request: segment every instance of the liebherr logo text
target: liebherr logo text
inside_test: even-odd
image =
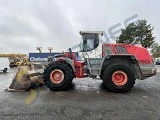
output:
[[[47,58],[43,58],[37,57],[38,58],[32,57],[30,57],[30,61],[47,61]]]

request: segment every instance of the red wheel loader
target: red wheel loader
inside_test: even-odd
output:
[[[156,74],[156,69],[152,62],[152,59],[149,53],[145,48],[133,45],[117,43],[118,44],[111,44],[102,42],[102,37],[105,37],[105,31],[79,31],[82,38],[80,45],[79,43],[80,48],[80,52],[72,52],[71,48],[68,52],[64,52],[64,53],[53,56],[48,65],[46,66],[42,75],[45,85],[52,90],[64,90],[70,87],[71,83],[74,78],[78,78],[93,77],[102,80],[104,85],[108,91],[115,92],[126,92],[132,89],[135,83],[135,80],[138,79],[142,80],[152,76]],[[80,59],[77,59],[77,55],[84,56]]]

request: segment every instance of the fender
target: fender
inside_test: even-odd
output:
[[[75,69],[74,62],[72,59],[63,57],[58,57],[60,58],[56,58],[55,61],[62,61],[60,60],[64,61],[69,64],[72,68],[75,73]]]

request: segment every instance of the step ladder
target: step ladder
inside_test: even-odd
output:
[[[89,70],[91,76],[92,75],[96,75],[94,76],[99,75],[101,63],[102,63],[102,58],[87,58],[87,66]]]

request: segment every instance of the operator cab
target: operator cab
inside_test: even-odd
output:
[[[93,50],[97,48],[99,44],[100,36],[104,35],[103,34],[103,32],[101,31],[94,31],[96,32],[90,31],[92,32],[88,31],[80,31],[80,36],[81,34],[82,38],[81,42],[79,46],[80,46],[80,52],[87,52]]]

